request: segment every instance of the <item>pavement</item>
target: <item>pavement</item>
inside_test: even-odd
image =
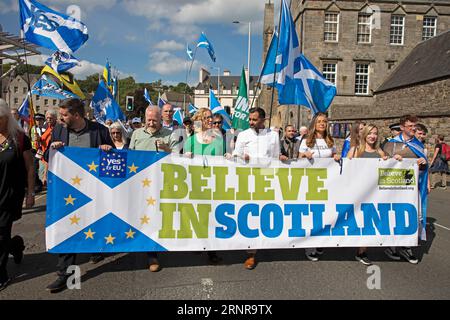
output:
[[[414,251],[421,261],[416,266],[405,261],[392,261],[383,254],[384,248],[370,248],[368,254],[375,265],[369,268],[354,260],[355,248],[327,248],[320,261],[314,262],[307,260],[302,249],[260,250],[257,256],[258,266],[252,271],[244,269],[245,251],[218,252],[224,261],[218,265],[209,265],[206,253],[173,252],[160,255],[163,269],[156,273],[148,272],[145,253],[117,254],[108,255],[106,259],[95,265],[89,263],[89,255],[83,254],[78,256],[78,262],[81,269],[81,288],[51,294],[44,288],[55,279],[57,256],[45,252],[45,193],[38,194],[35,208],[24,211],[23,218],[13,226],[13,235],[19,234],[24,238],[26,247],[23,262],[16,266],[11,256],[8,265],[8,271],[13,280],[7,288],[0,292],[0,300],[35,299],[91,300],[130,299],[207,300],[211,299],[236,300],[247,299],[256,300],[357,299],[395,300],[400,299],[450,299],[450,190],[435,189],[430,195],[427,224],[427,241]]]

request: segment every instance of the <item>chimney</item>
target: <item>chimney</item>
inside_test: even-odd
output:
[[[231,74],[230,75],[230,70],[225,69],[223,72],[223,76],[230,76]]]
[[[199,73],[199,82],[202,83],[203,83],[210,74],[209,71],[202,67],[201,66]]]

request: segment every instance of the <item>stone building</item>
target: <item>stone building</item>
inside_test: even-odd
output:
[[[336,84],[337,94],[329,110],[331,121],[352,122],[356,115],[361,116],[373,108],[375,91],[396,67],[417,44],[450,29],[450,0],[412,0],[400,1],[384,0],[378,1],[338,0],[291,0],[291,10],[296,26],[302,52],[323,74],[327,79]],[[295,106],[279,106],[272,114],[272,120],[282,126],[289,122],[305,124],[309,118],[309,111]],[[273,3],[266,3],[264,34],[264,52],[267,50],[273,31]],[[270,90],[265,89],[262,100],[266,105]]]
[[[29,89],[27,81],[28,81],[28,77],[25,75],[18,75],[7,82],[4,82],[5,86],[3,87],[5,100],[9,104],[10,108],[19,108],[26,96]],[[58,107],[60,100],[49,97],[41,97],[37,95],[33,95],[32,100],[35,112],[44,114],[49,109]],[[30,87],[32,87],[34,83],[36,83],[41,76],[37,74],[29,74],[30,82]]]
[[[194,105],[199,108],[209,108],[210,103],[209,100],[209,88],[211,87],[214,94],[222,106],[226,109],[228,113],[233,114],[234,108],[238,93],[241,76],[232,76],[228,70],[224,70],[223,75],[211,75],[208,70],[201,68],[199,72],[199,82],[194,92]],[[258,95],[256,88],[258,80],[258,76],[250,76],[249,97],[249,105],[255,97],[254,107],[258,105],[258,99],[254,94]],[[247,69],[246,71],[246,77],[247,75]]]

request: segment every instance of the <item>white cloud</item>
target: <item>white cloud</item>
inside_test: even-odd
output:
[[[188,38],[188,40],[195,40],[189,37],[197,37],[200,30],[200,26],[214,24],[229,24],[231,30],[233,21],[251,21],[254,26],[252,32],[262,32],[263,17],[265,1],[259,0],[190,0],[188,4],[186,0],[173,0],[169,1],[151,0],[124,0],[123,4],[128,12],[133,15],[146,17],[149,21],[151,30],[157,29],[175,35],[180,38]],[[247,34],[243,26],[235,27],[243,34]]]
[[[9,2],[5,0],[1,2],[0,3],[0,14],[5,14],[11,12],[18,12],[18,1],[10,0]]]
[[[169,52],[163,51],[157,51],[150,54],[149,59],[150,59],[149,64],[149,70],[157,73],[163,75],[167,75],[176,74],[181,72],[185,72],[187,68],[187,62],[183,59],[176,56]],[[198,62],[194,62],[194,70],[197,65],[198,67]]]
[[[136,42],[138,39],[138,37],[134,35],[126,35],[125,38],[126,41],[131,42]]]
[[[182,50],[184,49],[184,45],[173,40],[167,41],[169,40],[163,40],[163,41],[155,45],[154,48],[159,50],[166,51],[175,51]]]
[[[98,7],[101,7],[105,9],[109,9],[116,5],[117,0],[62,0],[46,0],[43,4],[48,7],[58,10],[61,12],[66,13],[66,9],[70,6],[77,5],[81,10],[81,14],[83,14],[83,10],[89,12]],[[17,0],[10,0],[8,4],[5,0],[1,0],[0,5],[0,13],[17,12],[19,8]]]

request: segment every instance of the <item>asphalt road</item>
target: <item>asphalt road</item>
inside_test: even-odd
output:
[[[236,300],[245,299],[303,300],[308,299],[450,299],[450,190],[434,190],[430,197],[427,230],[427,240],[416,252],[421,260],[417,266],[404,261],[398,262],[392,261],[384,255],[383,248],[370,249],[369,254],[380,272],[380,289],[368,289],[367,281],[374,273],[354,259],[354,248],[327,249],[319,262],[310,262],[304,255],[304,251],[300,249],[272,250],[262,250],[258,252],[258,264],[255,270],[249,271],[243,268],[245,253],[240,251],[220,252],[225,261],[218,266],[209,266],[206,254],[184,253],[166,253],[161,255],[162,271],[155,273],[148,272],[145,254],[141,253],[109,255],[105,260],[96,265],[89,264],[89,255],[78,255],[82,276],[81,290],[68,290],[55,294],[48,293],[44,288],[56,278],[55,269],[57,257],[45,252],[45,194],[38,195],[35,208],[25,211],[23,218],[13,226],[13,235],[21,234],[27,242],[23,264],[15,265],[11,256],[8,266],[9,273],[13,280],[10,285],[0,293],[0,300],[13,299],[63,299],[67,300],[92,299],[228,299]]]

